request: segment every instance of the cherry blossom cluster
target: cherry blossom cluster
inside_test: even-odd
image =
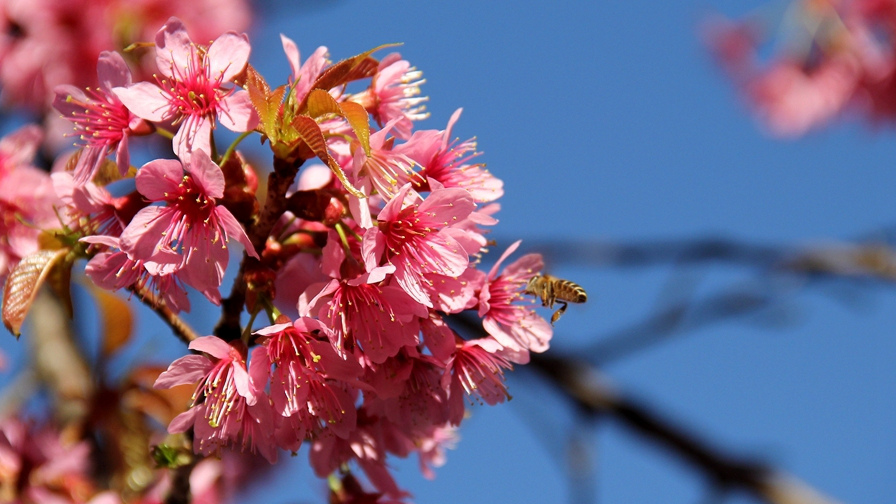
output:
[[[249,25],[252,17],[246,0],[198,0],[187,2],[172,0],[143,0],[139,1],[117,0],[4,0],[0,5],[0,86],[3,103],[7,105],[26,106],[38,111],[48,108],[52,100],[54,87],[61,84],[73,84],[80,87],[93,86],[95,82],[93,71],[97,54],[105,50],[123,49],[129,40],[150,40],[158,28],[174,11],[193,31],[193,36],[204,41],[212,39],[225,30],[245,30]],[[133,59],[142,72],[148,70],[141,60]]]
[[[896,38],[896,3],[891,0],[794,0],[781,18],[769,16],[767,8],[739,21],[714,19],[706,26],[707,41],[730,76],[740,88],[768,131],[777,136],[794,137],[828,123],[849,110],[873,122],[889,122],[896,119]],[[772,34],[776,35],[775,47],[781,48],[766,62],[761,57]]]
[[[540,254],[510,258],[520,243],[509,245],[489,270],[480,269],[504,184],[477,162],[476,142],[451,137],[461,111],[454,113],[444,130],[417,130],[414,124],[425,116],[421,73],[395,52],[378,61],[371,51],[333,64],[322,46],[303,62],[293,41],[281,37],[289,68],[287,83],[273,90],[249,63],[251,47],[246,35],[228,31],[207,45],[198,43],[179,18],[170,18],[146,50],[157,68],[149,79],[134,73],[120,52],[103,52],[97,63],[98,86],[56,85],[53,105],[73,126],[80,148],[73,156],[59,160],[51,177],[29,166],[40,132],[28,126],[0,141],[0,204],[6,210],[0,254],[2,273],[17,278],[15,263],[45,247],[48,233],[70,266],[74,258],[87,258],[86,275],[100,288],[128,291],[173,318],[190,307],[191,288],[222,309],[222,322],[199,337],[171,324],[194,352],[176,360],[155,381],[159,390],[187,384],[194,390],[190,406],[170,422],[169,433],[190,433],[195,453],[211,456],[233,448],[259,453],[273,463],[281,450],[296,453],[306,443],[312,467],[323,478],[352,465],[360,470],[385,500],[407,497],[391,477],[386,458],[417,454],[425,476],[444,461],[444,449],[452,445],[468,399],[494,405],[509,398],[503,372],[548,348],[552,326],[533,310],[534,299],[525,293],[527,283],[544,268]],[[255,133],[270,146],[274,165],[264,186],[237,147],[244,138]],[[133,168],[129,151],[133,143],[162,137],[170,147],[169,155]],[[462,316],[481,322],[480,339],[462,339],[448,322]],[[220,293],[227,269],[242,250],[230,295]],[[239,136],[226,150],[215,143],[219,127]],[[342,491],[361,495],[353,477],[345,476]]]

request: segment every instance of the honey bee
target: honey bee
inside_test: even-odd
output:
[[[583,303],[587,301],[587,293],[582,287],[571,281],[554,277],[550,275],[545,274],[543,275],[537,275],[531,278],[526,285],[525,292],[536,296],[540,298],[544,307],[553,308],[555,302],[562,305],[559,309],[555,311],[551,318],[551,324],[554,324],[566,310],[568,302],[575,303]]]

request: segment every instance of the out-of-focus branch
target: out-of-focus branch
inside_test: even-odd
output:
[[[39,291],[31,307],[28,319],[31,325],[31,331],[26,337],[32,348],[32,357],[36,376],[54,396],[55,413],[58,421],[63,425],[79,422],[85,418],[90,408],[90,401],[94,392],[93,380],[87,364],[80,350],[75,343],[68,316],[60,300],[44,288]]]
[[[177,314],[173,311],[152,292],[147,288],[134,285],[130,290],[145,304],[158,314],[161,319],[170,326],[175,335],[182,341],[187,344],[199,337],[198,333]]]
[[[605,377],[594,367],[579,359],[546,354],[532,355],[531,365],[555,385],[581,410],[592,415],[604,415],[615,419],[639,434],[662,445],[697,468],[718,488],[731,490],[742,489],[771,504],[834,504],[838,502],[825,496],[799,480],[767,465],[739,458],[726,454],[651,411],[646,407],[614,390]]]

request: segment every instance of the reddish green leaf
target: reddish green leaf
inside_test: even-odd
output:
[[[342,115],[350,124],[366,155],[370,156],[370,146],[369,142],[370,136],[369,118],[368,113],[363,106],[354,102],[348,101],[340,104]]]
[[[370,155],[369,139],[370,135],[368,113],[362,105],[350,101],[339,103],[328,92],[321,89],[315,89],[310,92],[307,101],[307,115],[317,119],[327,114],[335,114],[347,120],[364,150],[365,154]]]
[[[298,116],[294,119],[293,123],[302,140],[314,153],[317,157],[327,164],[347,190],[359,198],[365,198],[364,194],[354,188],[339,165],[329,153],[325,139],[318,123],[310,117],[306,116]]]
[[[312,89],[316,89],[329,90],[355,80],[372,77],[375,73],[380,62],[369,56],[374,52],[386,47],[391,47],[399,44],[384,44],[368,51],[341,61],[327,68],[318,78],[312,86]],[[303,113],[305,102],[298,110]],[[309,99],[306,95],[305,103]]]
[[[63,260],[70,250],[66,248],[55,250],[41,250],[27,256],[20,261],[8,275],[4,289],[2,311],[2,319],[4,324],[17,338],[20,334],[20,329],[39,289],[53,268]]]

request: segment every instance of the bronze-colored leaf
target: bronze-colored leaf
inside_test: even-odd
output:
[[[362,105],[350,101],[339,103],[327,92],[321,89],[315,89],[310,92],[307,101],[307,114],[315,119],[327,114],[335,114],[345,119],[350,124],[366,155],[370,155],[369,139],[370,133],[368,113]]]
[[[315,120],[307,116],[297,116],[293,122],[293,124],[302,139],[305,143],[323,162],[327,164],[346,189],[354,195],[364,199],[365,195],[356,189],[348,180],[344,172],[336,161],[329,153],[326,142],[320,127]]]
[[[99,314],[103,324],[102,345],[102,352],[103,356],[109,356],[129,341],[133,330],[133,315],[129,304],[118,295],[95,286],[91,285],[90,289],[96,301]]]
[[[397,44],[385,44],[360,54],[341,61],[329,67],[322,73],[311,87],[315,89],[329,90],[355,80],[371,77],[375,74],[380,62],[369,56],[374,52],[384,48],[399,45]],[[305,100],[298,110],[304,112],[304,106],[307,101],[308,97],[306,96]]]
[[[369,145],[370,133],[369,118],[367,110],[360,104],[351,101],[347,101],[340,104],[342,115],[350,124],[366,155],[370,156],[370,143]]]
[[[41,250],[27,256],[18,263],[8,275],[4,289],[2,311],[2,319],[4,324],[17,338],[20,334],[20,329],[39,289],[54,266],[64,259],[70,249],[65,248],[56,250]]]
[[[316,119],[326,114],[335,114],[342,115],[338,103],[328,91],[321,89],[313,89],[306,98],[306,109],[305,113],[309,116]]]

